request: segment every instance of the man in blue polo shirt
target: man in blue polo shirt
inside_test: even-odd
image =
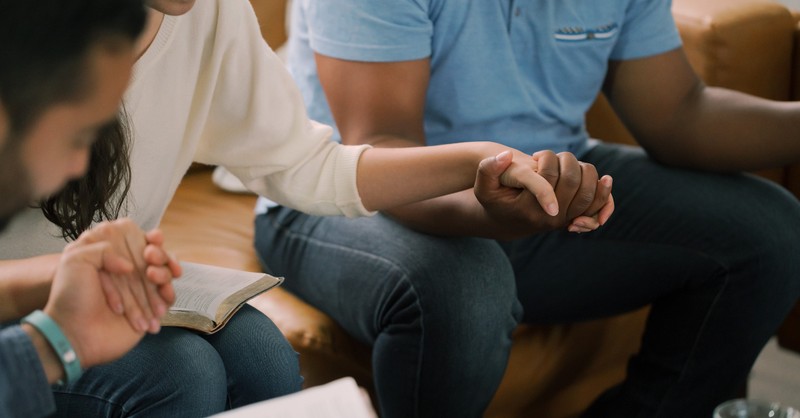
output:
[[[272,272],[289,277],[284,286],[329,314],[356,338],[372,346],[374,378],[382,417],[479,417],[489,402],[506,367],[511,331],[517,323],[567,322],[604,317],[653,304],[641,351],[631,361],[626,380],[594,402],[586,417],[706,417],[745,382],[750,366],[800,294],[800,264],[790,251],[800,239],[800,206],[795,198],[776,185],[738,172],[800,161],[800,141],[791,140],[800,129],[800,103],[775,103],[727,90],[704,86],[685,59],[668,1],[490,0],[294,0],[288,55],[289,66],[304,95],[312,118],[337,126],[343,143],[393,147],[491,139],[531,153],[541,150],[568,151],[614,178],[615,215],[600,230],[580,235],[536,229],[479,192],[462,193],[401,208],[373,218],[353,220],[311,217],[278,206],[257,217],[256,247]],[[601,143],[588,138],[583,116],[601,89],[643,149]],[[471,201],[475,211],[460,209]]]

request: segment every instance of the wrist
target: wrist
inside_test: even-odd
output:
[[[511,150],[511,148],[502,144],[495,142],[489,141],[485,141],[481,143],[479,159],[479,162],[485,158],[494,157],[501,153],[505,151]]]
[[[53,377],[56,381],[64,377],[67,383],[73,383],[79,379],[83,372],[79,359],[75,350],[56,322],[48,315],[40,310],[36,310],[22,319],[22,323],[36,346],[49,380]],[[52,370],[54,363],[61,366],[61,372]],[[43,347],[42,339],[50,349]]]
[[[65,376],[65,372],[56,352],[38,329],[27,323],[21,323],[21,328],[29,337],[37,353],[44,371],[47,378],[48,382],[53,383],[63,380]]]

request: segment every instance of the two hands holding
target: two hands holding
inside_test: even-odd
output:
[[[513,239],[538,233],[563,228],[575,233],[590,232],[599,228],[609,219],[615,208],[612,193],[612,178],[607,175],[600,177],[593,165],[579,161],[573,154],[566,152],[539,151],[531,155],[509,149],[495,156],[482,160],[479,166],[474,189],[475,196],[484,208],[487,216],[495,226],[496,239]]]
[[[134,347],[146,333],[157,333],[160,329],[160,319],[176,299],[172,281],[181,274],[180,264],[163,249],[163,237],[158,229],[146,233],[129,220],[123,219],[101,224],[85,232],[62,252],[44,312],[56,323],[72,346],[82,367],[90,367],[117,359]],[[562,228],[578,233],[594,231],[606,222],[614,211],[614,201],[611,193],[612,181],[610,176],[600,177],[593,165],[579,161],[570,153],[543,151],[528,155],[516,150],[507,149],[495,156],[481,160],[474,186],[474,192],[498,239],[510,239]],[[34,329],[27,328],[42,358],[49,381],[56,381],[64,375],[62,364]]]
[[[157,229],[146,233],[127,218],[103,223],[83,233],[78,239],[67,246],[61,255],[44,312],[56,323],[72,346],[82,367],[90,367],[117,359],[134,347],[146,333],[157,333],[160,329],[160,319],[176,299],[172,281],[182,273],[178,262],[163,249],[163,235]],[[42,357],[48,379],[52,382],[60,378],[64,372],[58,359]],[[26,330],[31,335],[35,345],[41,336]]]

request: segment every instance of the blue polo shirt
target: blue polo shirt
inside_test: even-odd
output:
[[[425,111],[425,129],[429,145],[464,141],[487,140],[497,141],[530,153],[543,149],[559,152],[567,150],[580,155],[586,150],[588,137],[583,117],[601,88],[609,60],[633,59],[662,53],[679,47],[681,42],[671,14],[671,1],[655,0],[294,0],[287,59],[289,68],[300,88],[312,118],[334,126],[333,120],[317,76],[313,52],[345,60],[379,62],[431,59],[431,76]]]

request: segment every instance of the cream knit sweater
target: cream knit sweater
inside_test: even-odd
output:
[[[166,16],[153,43],[136,64],[130,86],[123,100],[132,130],[132,183],[126,205],[126,214],[146,230],[157,226],[183,175],[193,161],[224,166],[254,192],[278,203],[314,214],[358,216],[370,214],[361,203],[356,186],[356,167],[359,156],[366,147],[343,146],[329,140],[331,129],[308,119],[301,97],[281,61],[263,41],[255,15],[248,0],[202,0],[188,14],[176,17]],[[38,210],[29,210],[17,218],[0,238],[0,259],[19,258],[60,251],[65,244],[58,231]]]

